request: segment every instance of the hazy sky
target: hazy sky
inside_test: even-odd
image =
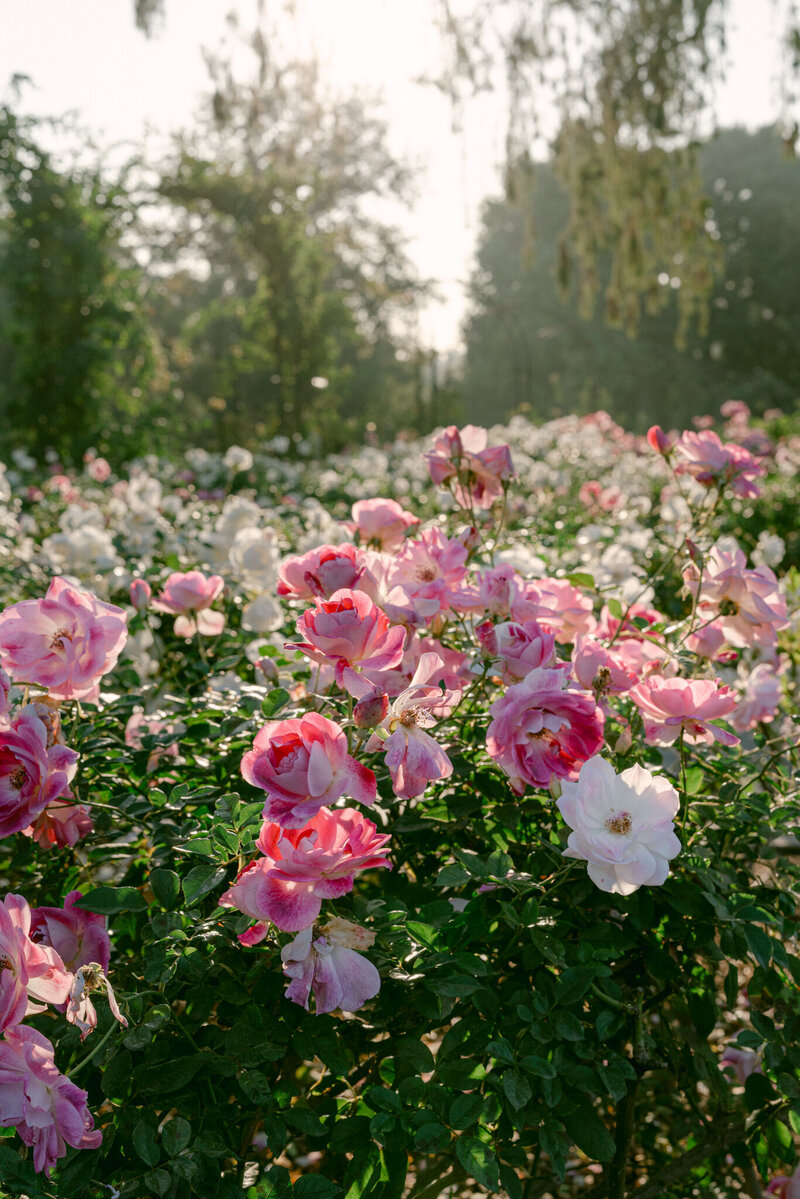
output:
[[[422,276],[438,280],[442,300],[430,303],[421,315],[422,342],[443,351],[456,345],[482,198],[498,191],[505,127],[501,98],[485,96],[469,105],[461,134],[452,133],[452,110],[443,95],[414,81],[437,70],[440,46],[434,19],[439,0],[295,0],[296,18],[285,34],[297,56],[314,49],[342,92],[356,87],[383,94],[394,153],[421,167],[418,200],[402,221],[410,237],[410,253]],[[255,10],[255,0],[165,0],[166,21],[150,40],[134,29],[132,0],[2,0],[0,7],[0,89],[14,73],[30,75],[37,89],[24,92],[24,111],[53,115],[76,109],[83,123],[108,140],[141,140],[147,126],[151,143],[160,144],[164,132],[191,125],[208,81],[201,47],[218,48],[226,33],[225,15],[235,7],[245,29]],[[716,95],[720,122],[756,127],[776,118],[779,108],[777,41],[785,0],[732,0],[728,76]],[[283,5],[265,0],[268,16]]]

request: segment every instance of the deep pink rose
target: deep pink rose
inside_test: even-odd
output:
[[[356,667],[375,672],[391,669],[401,663],[406,630],[398,626],[390,627],[388,616],[362,592],[345,589],[337,592],[328,600],[317,600],[315,608],[306,610],[297,622],[297,631],[304,640],[300,643],[287,643],[287,648],[300,650],[313,660],[324,665],[334,665],[337,684],[350,690]]]
[[[32,837],[42,849],[50,849],[54,847],[71,847],[93,831],[93,822],[86,806],[61,800],[56,800],[49,804],[37,817],[31,825],[21,831],[23,835]]]
[[[507,775],[515,792],[522,795],[527,786],[546,788],[553,778],[575,777],[581,764],[599,751],[603,742],[604,716],[591,695],[567,688],[567,675],[563,669],[536,668],[523,681],[509,688],[505,694],[491,705],[490,712],[493,718],[487,733],[487,750]]]
[[[177,614],[174,629],[177,636],[189,638],[196,633],[213,636],[221,633],[226,621],[222,613],[210,611],[210,606],[220,595],[224,587],[224,579],[218,575],[205,576],[202,572],[194,570],[185,573],[175,572],[168,577],[161,592],[151,604],[153,611]]]
[[[126,617],[123,611],[71,586],[64,578],[56,577],[51,582],[44,599],[21,601],[0,613],[0,661],[14,680],[46,687],[53,699],[96,699],[99,693],[99,680],[114,667],[127,638]]]
[[[6,1028],[4,1040],[0,1044],[0,1126],[14,1127],[25,1144],[33,1148],[33,1168],[49,1177],[51,1168],[65,1155],[67,1145],[77,1148],[98,1148],[102,1139],[101,1131],[94,1129],[94,1122],[87,1106],[87,1094],[58,1071],[55,1065],[53,1046],[42,1034],[26,1025]]]
[[[337,546],[325,545],[303,554],[286,558],[280,564],[277,594],[298,599],[330,598],[335,592],[346,589],[363,591],[375,600],[376,584],[357,548],[352,543],[344,543]]]
[[[76,890],[68,893],[61,908],[43,907],[31,909],[31,938],[34,942],[53,947],[69,971],[74,972],[80,967],[91,962],[98,962],[105,972],[109,967],[111,945],[109,936],[106,930],[106,919],[101,915],[82,910],[78,905],[83,894]]]
[[[4,901],[0,901],[0,1031],[23,1020],[26,1015],[45,1010],[43,1005],[63,1003],[69,995],[71,976],[57,952],[51,948],[34,942],[31,938],[31,913],[28,903],[21,895],[8,894]]]
[[[347,753],[347,736],[336,723],[316,713],[308,713],[302,717],[266,723],[256,736],[252,750],[244,755],[241,770],[245,780],[268,794],[263,817],[289,828],[300,828],[324,806],[331,804],[346,794],[361,803],[372,804],[376,797],[376,776]]]
[[[271,922],[284,931],[298,931],[311,925],[318,917],[323,899],[338,898],[353,889],[355,873],[361,870],[391,866],[383,851],[390,835],[377,833],[375,824],[351,808],[322,808],[303,828],[286,829],[273,822],[264,822],[257,844],[264,856],[244,869],[235,883],[220,899],[220,905],[235,907],[259,922],[258,928],[243,934],[246,944],[252,945],[266,933],[266,923]]]
[[[58,742],[48,748],[48,728],[38,715],[36,705],[30,704],[23,708],[10,724],[0,724],[0,838],[25,829],[50,802],[69,793],[69,785],[76,772],[79,754]]]
[[[710,722],[728,715],[736,708],[737,696],[728,686],[722,686],[716,680],[700,679],[665,678],[654,676],[630,688],[629,695],[643,715],[646,741],[660,745],[672,744],[679,736],[682,729],[689,744],[712,744],[716,741],[729,746],[739,743],[738,737]]]

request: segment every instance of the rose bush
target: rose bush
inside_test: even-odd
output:
[[[654,1199],[794,1193],[800,1155],[800,994],[797,739],[800,437],[754,424],[738,404],[718,428],[632,436],[602,413],[532,426],[517,418],[505,429],[449,428],[431,440],[309,463],[236,446],[220,458],[190,449],[184,463],[138,462],[124,478],[98,467],[76,476],[54,463],[49,483],[23,452],[10,457],[0,523],[3,575],[0,651],[0,1188],[9,1197],[231,1199],[429,1199],[455,1197]]]

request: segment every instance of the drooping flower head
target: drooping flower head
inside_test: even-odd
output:
[[[323,806],[332,804],[345,794],[361,803],[372,804],[377,796],[375,774],[347,753],[347,736],[336,723],[316,713],[308,713],[302,717],[266,723],[256,736],[252,750],[245,754],[241,766],[243,777],[251,784],[267,792],[263,816],[287,828],[302,828]]]
[[[679,808],[679,796],[668,780],[636,765],[618,775],[609,762],[599,756],[590,759],[582,767],[577,781],[563,781],[557,807],[571,830],[564,856],[586,860],[589,877],[600,889],[613,894],[629,895],[643,885],[664,884],[669,872],[669,861],[681,851],[680,843],[674,831],[674,820]]]
[[[25,1144],[33,1148],[33,1168],[49,1177],[51,1168],[66,1154],[67,1145],[77,1148],[93,1149],[101,1145],[102,1133],[94,1128],[94,1122],[87,1106],[87,1094],[58,1071],[55,1065],[53,1045],[42,1034],[32,1028],[23,1025],[6,1029],[4,1039],[0,1044],[0,1126],[14,1127]]]
[[[312,927],[302,930],[281,952],[284,973],[292,979],[286,991],[286,997],[308,1009],[310,996],[313,990],[317,1015],[339,1009],[350,1012],[357,1010],[378,993],[381,981],[376,967],[353,947],[368,948],[374,938],[368,931],[339,919],[328,922],[315,937]]]
[[[44,599],[22,601],[7,608],[0,615],[0,660],[14,681],[38,685],[46,688],[53,699],[97,699],[100,679],[114,667],[127,638],[126,617],[122,609],[98,600],[92,595],[72,587],[64,578],[57,577],[52,580]]]

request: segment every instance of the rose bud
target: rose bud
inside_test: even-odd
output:
[[[482,652],[486,657],[493,658],[497,656],[498,652],[498,643],[494,625],[491,620],[487,620],[479,624],[475,629],[475,635]]]
[[[660,426],[654,424],[648,431],[646,437],[649,444],[656,452],[666,455],[670,452],[671,446],[669,437],[665,434]]]
[[[131,582],[129,591],[130,601],[132,605],[138,613],[142,613],[147,610],[152,593],[150,586],[144,579],[137,578]]]
[[[362,729],[374,728],[384,720],[388,712],[389,704],[388,694],[383,690],[377,688],[356,703],[353,713],[353,721],[356,727]]]

